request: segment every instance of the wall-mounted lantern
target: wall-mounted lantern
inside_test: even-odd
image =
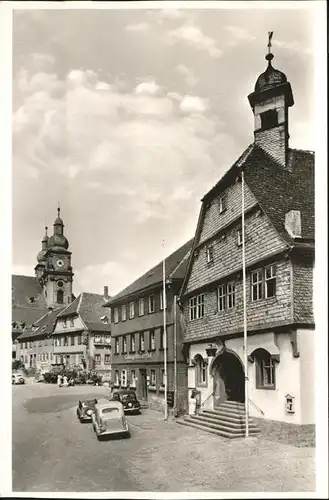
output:
[[[285,397],[285,409],[286,413],[295,413],[295,397],[289,394],[288,393]]]

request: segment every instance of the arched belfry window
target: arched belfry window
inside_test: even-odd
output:
[[[194,360],[196,368],[196,385],[201,386],[206,386],[207,384],[207,364],[206,362],[200,354],[197,354],[194,358]]]
[[[253,356],[255,360],[256,378],[256,388],[261,389],[275,389],[275,360],[269,352],[264,349],[260,348],[253,351]]]
[[[64,294],[63,290],[58,290],[57,293],[57,303],[59,304],[63,304],[64,302]]]

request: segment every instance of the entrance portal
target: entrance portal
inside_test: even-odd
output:
[[[141,369],[139,370],[140,374],[140,381],[141,399],[142,399],[146,401],[148,397],[147,384],[147,376],[146,369]]]
[[[227,400],[242,402],[245,402],[245,378],[243,366],[237,356],[225,350],[213,363],[214,397],[214,407],[216,408],[222,403]]]

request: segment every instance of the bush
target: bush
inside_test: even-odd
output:
[[[21,360],[17,359],[12,361],[12,370],[15,371],[21,371],[26,374],[26,369],[24,364]]]

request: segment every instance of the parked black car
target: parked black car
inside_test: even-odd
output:
[[[95,410],[95,406],[97,403],[97,399],[94,399],[90,400],[79,400],[79,401],[77,409],[77,416],[80,422],[85,422],[92,421],[92,414],[93,414]]]
[[[120,389],[113,392],[111,396],[111,400],[118,401],[122,403],[124,409],[124,413],[132,413],[139,414],[141,411],[141,407],[140,403],[137,399],[135,391],[131,389]]]

